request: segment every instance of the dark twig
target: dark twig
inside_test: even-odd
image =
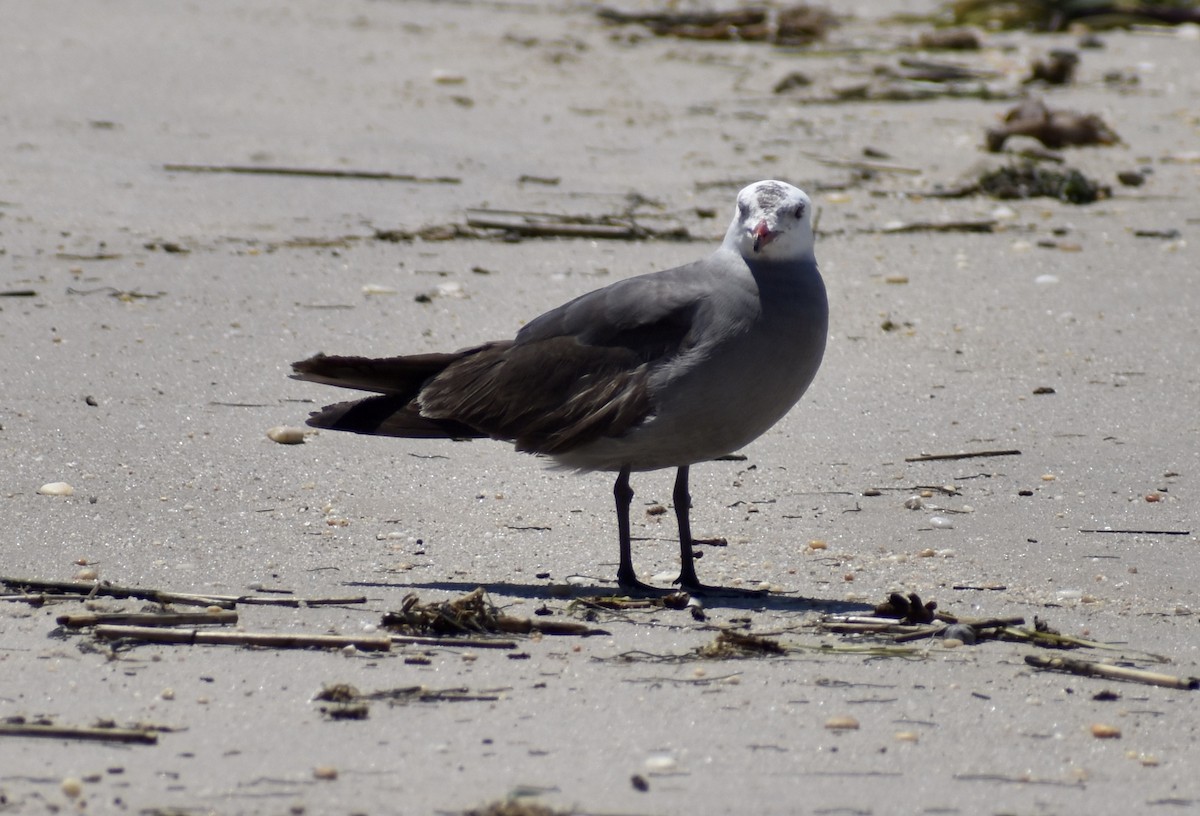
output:
[[[77,727],[42,724],[0,723],[0,736],[37,737],[60,739],[72,739],[144,744],[157,744],[157,736],[154,732],[143,729],[135,729],[95,727]]]
[[[1078,675],[1128,681],[1183,690],[1200,690],[1200,677],[1181,677],[1142,670],[1059,657],[1048,658],[1035,655],[1026,655],[1025,662],[1029,665],[1040,669],[1060,671]]]
[[[220,165],[202,165],[179,163],[163,164],[163,170],[170,172],[216,173],[345,179],[395,181],[415,183],[442,184],[461,184],[461,179],[456,177],[442,176],[423,177],[414,174],[370,171],[270,166]]]
[[[388,651],[391,647],[391,639],[387,636],[350,636],[212,631],[134,626],[98,625],[94,631],[97,637],[112,640],[130,640],[146,642],[193,645],[236,645],[278,648],[343,648],[349,645],[364,651]]]
[[[904,461],[909,463],[918,462],[949,460],[959,460],[973,458],[1006,456],[1021,455],[1021,450],[1010,449],[1012,450],[991,450],[945,454],[924,454],[913,457],[907,457]]]

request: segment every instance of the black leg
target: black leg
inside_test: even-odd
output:
[[[679,535],[681,571],[676,582],[686,589],[695,589],[701,586],[695,571],[693,552],[693,541],[690,528],[690,517],[691,499],[688,486],[689,467],[681,465],[678,469],[673,492],[673,500]]]
[[[676,582],[689,592],[718,596],[747,597],[762,597],[766,592],[754,590],[728,589],[701,584],[695,571],[693,549],[694,544],[690,527],[690,514],[691,500],[688,485],[689,470],[687,466],[678,468],[673,494],[673,499],[679,532],[681,569],[679,577]]]
[[[619,555],[618,582],[623,586],[632,586],[638,584],[632,561],[631,551],[630,508],[634,493],[629,483],[630,469],[627,465],[621,469],[614,486],[614,493],[618,525],[619,543]]]
[[[629,483],[630,469],[627,465],[620,471],[614,486],[614,493],[618,523],[620,558],[617,578],[620,586],[624,589],[653,594],[661,594],[667,591],[644,583],[638,580],[633,566],[631,551],[630,508],[634,493]]]

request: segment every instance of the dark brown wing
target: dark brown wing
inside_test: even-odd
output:
[[[465,438],[480,435],[514,441],[519,450],[549,454],[561,453],[604,436],[620,436],[650,416],[655,408],[648,387],[651,372],[687,349],[709,285],[691,266],[625,280],[575,299],[530,322],[513,341],[495,342],[458,352],[380,359],[316,356],[293,366],[299,379],[378,392],[381,396],[329,406],[308,419],[316,427],[392,436]]]
[[[495,438],[513,440],[519,450],[550,454],[570,449],[605,435],[618,436],[649,415],[651,404],[646,388],[649,362],[635,351],[622,345],[600,346],[582,344],[575,337],[554,337],[469,356],[453,363],[423,388],[418,400],[423,417],[460,422]]]

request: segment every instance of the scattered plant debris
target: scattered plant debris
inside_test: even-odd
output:
[[[1069,146],[1112,145],[1119,143],[1120,137],[1097,115],[1080,113],[1068,110],[1051,110],[1041,99],[1032,99],[1021,103],[1006,113],[1002,125],[986,130],[986,148],[992,152],[1000,152],[1009,137],[1019,135],[1035,138],[1048,148],[1054,150]]]
[[[788,46],[807,45],[822,39],[837,22],[835,15],[827,9],[800,4],[773,10],[766,7],[751,7],[721,11],[629,13],[609,8],[599,8],[597,15],[608,22],[619,25],[636,24],[643,25],[657,36],[669,36],[684,39],[717,41],[730,40],[765,42]]]
[[[384,627],[404,635],[448,637],[501,633],[512,634],[581,635],[608,634],[604,631],[573,622],[529,619],[503,615],[481,587],[454,600],[422,603],[416,594],[406,596],[399,611],[386,613],[381,620]]]
[[[924,32],[919,35],[917,42],[918,47],[933,50],[980,50],[983,46],[983,41],[977,29],[969,27],[937,29]]]
[[[1075,71],[1079,63],[1079,55],[1074,51],[1067,49],[1052,49],[1045,58],[1035,59],[1031,66],[1031,75],[1024,80],[1026,84],[1039,81],[1051,85],[1063,85],[1070,84],[1074,78]]]
[[[511,798],[468,810],[463,812],[462,816],[572,816],[572,811],[560,811],[533,801],[515,798]]]
[[[727,659],[772,656],[786,654],[786,648],[776,641],[762,636],[728,629],[720,630],[713,642],[699,648],[698,653],[702,658],[717,659]]]
[[[885,602],[877,606],[875,610],[875,615],[899,618],[902,623],[916,624],[921,623],[932,623],[935,619],[935,612],[937,605],[936,601],[923,602],[916,593],[909,593],[907,597],[903,596],[898,593],[892,593]]]
[[[1030,162],[1022,162],[982,173],[979,179],[979,187],[982,192],[994,198],[1006,200],[1042,197],[1054,198],[1070,204],[1088,204],[1111,196],[1111,188],[1090,179],[1078,170],[1070,168],[1059,170],[1042,167]]]
[[[1200,23],[1200,10],[1192,0],[1163,0],[1157,3],[1141,1],[1125,2],[1121,0],[1086,2],[1064,2],[1060,0],[1021,0],[1017,2],[998,2],[994,0],[955,0],[946,7],[955,25],[975,25],[990,30],[1001,29],[1005,30],[1024,29],[1053,32],[1066,30],[1074,24],[1081,24],[1093,29],[1107,29],[1149,24],[1176,25],[1189,22]]]

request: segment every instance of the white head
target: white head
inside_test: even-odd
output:
[[[764,180],[750,185],[739,192],[734,217],[724,240],[724,246],[737,252],[748,261],[797,261],[813,257],[812,206],[810,199],[802,190],[782,181]]]

